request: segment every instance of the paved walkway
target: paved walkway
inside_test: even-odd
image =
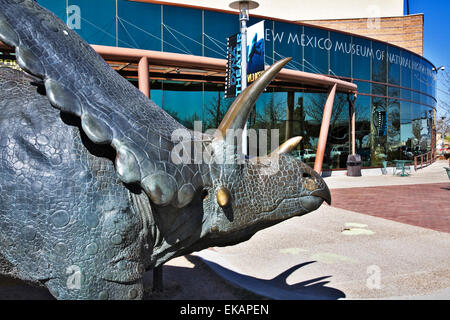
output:
[[[410,177],[386,176],[353,177],[341,176],[330,177],[325,179],[332,192],[332,206],[324,205],[318,210],[305,216],[294,218],[258,233],[248,241],[232,247],[207,249],[197,253],[222,277],[235,284],[256,293],[276,299],[427,299],[450,299],[450,227],[448,204],[450,194],[448,177],[443,167],[448,165],[448,161],[439,161],[427,168],[412,173]]]
[[[332,189],[331,192],[333,201],[332,205],[335,207],[388,219],[417,226],[450,233],[450,183],[447,182],[443,183],[435,183],[394,186]]]
[[[279,299],[450,299],[450,239],[447,203],[450,191],[444,188],[450,183],[443,167],[448,165],[448,161],[440,161],[407,177],[381,176],[354,177],[338,176],[325,179],[331,190],[333,198],[331,206],[324,204],[319,210],[301,217],[296,217],[259,232],[250,240],[235,246],[221,248],[215,247],[187,256],[174,259],[164,265],[165,292],[156,295],[150,291],[152,272],[146,274],[147,299],[261,299],[265,297]],[[27,286],[20,282],[0,278],[0,298],[46,299],[51,298],[46,290]],[[394,205],[399,196],[403,206]]]

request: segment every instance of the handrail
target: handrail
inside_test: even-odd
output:
[[[423,154],[418,155],[414,157],[414,170],[417,171],[418,169],[419,163],[420,165],[420,169],[421,169],[425,166],[428,166],[435,162],[437,158],[437,153],[436,149],[435,149],[431,151]],[[420,157],[420,163],[418,161]]]

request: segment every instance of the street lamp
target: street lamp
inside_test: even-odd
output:
[[[240,28],[242,48],[241,51],[242,56],[241,60],[242,90],[244,90],[247,86],[247,22],[249,19],[249,15],[248,13],[250,9],[255,9],[260,5],[254,1],[240,0],[242,1],[235,1],[230,3],[229,7],[233,9],[238,9],[240,12],[239,21],[240,19]]]
[[[441,116],[442,125],[441,142],[441,148],[442,152],[444,152],[445,144],[445,137],[447,129],[445,125],[445,122],[446,116]]]
[[[249,19],[249,10],[257,8],[260,5],[255,1],[241,0],[232,2],[229,5],[230,8],[239,10],[240,13],[239,18],[240,22],[241,44],[241,90],[243,91],[247,86],[247,22]],[[246,124],[243,131],[242,136],[242,150],[244,154],[247,154],[247,124]]]

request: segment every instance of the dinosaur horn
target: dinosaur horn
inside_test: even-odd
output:
[[[243,129],[251,111],[251,109],[254,105],[259,97],[267,86],[275,77],[279,72],[292,58],[285,58],[278,61],[269,68],[254,82],[241,93],[235,100],[227,112],[218,128],[220,133],[224,138],[228,129]]]
[[[289,139],[282,144],[270,154],[270,157],[276,155],[278,155],[288,153],[292,151],[300,142],[302,139],[302,137],[301,136],[297,136]]]

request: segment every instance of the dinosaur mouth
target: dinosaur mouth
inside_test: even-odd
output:
[[[329,205],[331,205],[331,195],[329,190],[328,187],[325,187],[325,188],[313,191],[310,195],[311,196],[315,196],[321,198]]]

